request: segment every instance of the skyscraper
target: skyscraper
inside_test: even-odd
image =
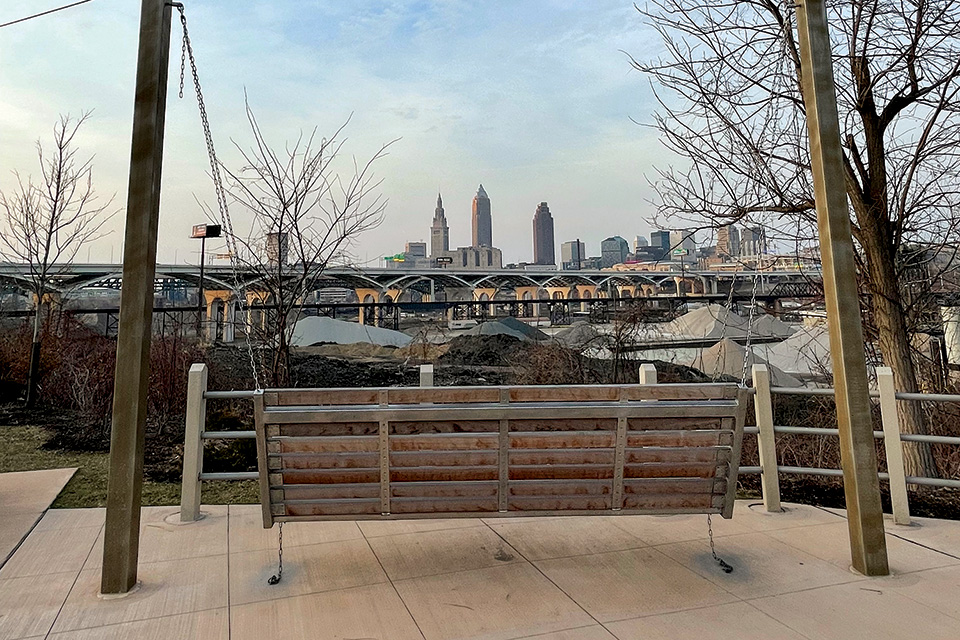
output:
[[[629,252],[629,246],[626,240],[619,236],[614,236],[601,241],[601,268],[608,268],[625,261]]]
[[[651,233],[651,246],[660,249],[659,254],[655,259],[660,260],[664,259],[668,254],[671,246],[670,239],[670,232],[659,230]]]
[[[547,202],[541,202],[536,210],[533,220],[534,263],[538,265],[556,265],[555,257],[554,224]]]
[[[438,193],[437,207],[431,228],[431,257],[437,257],[449,251],[449,232],[443,208],[441,195]]]
[[[491,207],[490,201],[481,183],[473,201],[472,212],[472,246],[477,247],[492,247],[492,230]]]
[[[585,246],[583,242],[577,241],[564,242],[561,246],[561,254],[562,268],[565,270],[577,270],[581,269],[581,264],[586,256]]]
[[[737,228],[731,224],[720,227],[717,232],[717,251],[718,257],[725,259],[739,256],[741,252],[740,234]]]

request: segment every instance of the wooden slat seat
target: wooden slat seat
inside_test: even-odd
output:
[[[499,517],[541,515],[713,513],[728,517],[732,515],[747,393],[734,384],[695,385],[553,386],[266,390],[255,395],[255,414],[264,527],[283,521],[338,519],[395,519],[425,517]]]

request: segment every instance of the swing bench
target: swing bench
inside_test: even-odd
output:
[[[717,514],[730,519],[733,509],[748,391],[734,384],[659,384],[655,385],[463,387],[265,390],[254,395],[259,481],[264,526],[293,521],[583,515]]]

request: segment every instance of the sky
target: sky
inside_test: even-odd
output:
[[[321,135],[331,133],[349,118],[341,169],[348,173],[351,156],[366,160],[384,143],[398,139],[375,169],[388,204],[383,225],[364,234],[354,252],[357,264],[377,265],[380,257],[401,252],[405,241],[428,241],[438,188],[442,192],[452,247],[469,245],[471,202],[481,182],[492,200],[493,243],[502,249],[504,262],[532,261],[532,219],[539,202],[548,202],[555,221],[557,253],[561,242],[580,238],[595,256],[604,237],[650,235],[646,219],[654,213],[648,179],[666,156],[653,131],[633,121],[650,122],[656,104],[647,79],[631,68],[626,52],[641,60],[656,58],[659,43],[628,0],[184,0],[211,124],[221,160],[229,167],[240,166],[236,144],[247,148],[252,140],[244,115],[244,91],[268,139],[277,147],[316,127]],[[94,185],[104,199],[114,196],[110,233],[79,254],[78,261],[120,261],[127,184],[140,1],[96,0],[87,4],[0,30],[0,189],[10,189],[13,171],[37,175],[36,140],[48,141],[59,114],[94,112],[76,140],[80,157],[94,156]],[[199,247],[188,236],[191,225],[207,220],[197,201],[216,204],[195,97],[189,87],[182,100],[178,98],[181,32],[177,22],[173,29],[158,262],[197,262]],[[67,0],[2,0],[0,23],[64,4]]]

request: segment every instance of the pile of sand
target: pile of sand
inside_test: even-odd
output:
[[[739,380],[742,374],[745,358],[747,369],[747,383],[750,384],[752,366],[756,364],[766,364],[770,372],[772,385],[780,387],[798,387],[803,386],[802,382],[773,365],[737,343],[729,339],[724,339],[695,357],[691,364],[692,367],[698,369],[709,376],[720,375],[730,376]]]
[[[771,346],[765,350],[764,356],[773,365],[786,372],[804,375],[814,375],[829,374],[832,370],[829,337],[827,326],[815,326],[803,328],[781,343]]]
[[[747,320],[723,306],[711,304],[691,311],[679,317],[663,326],[663,332],[677,338],[714,338],[719,339],[723,336],[733,338],[742,338],[747,336]]]
[[[755,337],[776,337],[785,338],[790,336],[796,331],[793,327],[768,314],[760,312],[754,314],[752,321],[737,314],[722,306],[712,304],[691,311],[664,325],[662,331],[666,334],[671,334],[676,338],[682,337],[691,338],[744,338],[749,334]]]
[[[602,338],[603,334],[593,325],[586,321],[581,320],[574,323],[568,328],[557,332],[554,337],[557,341],[566,346],[577,349],[587,346],[600,346],[602,342]]]
[[[339,344],[369,343],[374,345],[400,347],[404,346],[412,342],[412,338],[401,332],[323,317],[306,317],[296,323],[291,341],[291,346],[307,346],[332,343]]]

